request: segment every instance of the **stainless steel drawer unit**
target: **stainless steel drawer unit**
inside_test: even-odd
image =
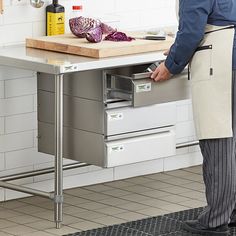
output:
[[[175,135],[176,113],[176,105],[175,101],[183,99],[189,98],[189,83],[187,79],[187,75],[184,73],[166,82],[155,83],[150,80],[148,73],[141,73],[148,65],[141,65],[105,70],[99,70],[80,72],[65,75],[64,82],[64,157],[103,167],[111,167],[160,158],[175,155],[176,146]],[[54,154],[54,84],[53,80],[49,74],[42,73],[38,73],[38,128],[39,132],[38,147],[40,152]]]

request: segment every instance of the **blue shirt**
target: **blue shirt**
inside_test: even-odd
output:
[[[179,13],[179,28],[176,37],[175,42],[172,46],[169,54],[166,59],[165,64],[166,66],[172,74],[177,74],[181,72],[185,67],[188,63],[204,36],[205,27],[207,23],[210,24],[220,26],[232,25],[236,25],[236,0],[180,0]],[[233,69],[236,69],[236,35],[234,40],[233,59]]]

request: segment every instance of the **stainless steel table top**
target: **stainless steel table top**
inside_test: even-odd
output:
[[[30,48],[25,47],[24,43],[19,45],[15,45],[3,47],[0,48],[0,65],[10,66],[39,72],[43,72],[51,74],[58,74],[89,70],[98,69],[109,68],[139,64],[150,63],[155,61],[164,59],[163,52],[160,51],[151,53],[145,53],[123,56],[112,57],[99,59],[73,55],[42,50]]]

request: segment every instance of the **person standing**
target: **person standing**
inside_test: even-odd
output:
[[[174,44],[171,46],[166,59],[151,75],[151,79],[157,82],[168,80],[172,75],[180,73],[185,68],[188,63],[193,67],[192,85],[194,120],[200,147],[203,158],[203,178],[206,189],[205,193],[207,201],[207,205],[196,220],[188,221],[183,222],[183,229],[189,232],[206,235],[228,235],[229,231],[229,227],[236,227],[236,80],[236,40],[235,31],[232,27],[236,25],[236,0],[179,0],[179,27]],[[205,67],[208,63],[207,55],[210,55],[209,69]],[[203,42],[208,42],[210,37],[212,43],[207,45]],[[206,30],[209,25],[212,26],[209,31]],[[217,66],[210,67],[212,62]],[[229,51],[224,53],[224,47]],[[202,67],[206,68],[207,75]],[[209,51],[202,51],[206,49],[212,49]],[[230,32],[233,30],[232,39]],[[200,48],[199,45],[205,45]],[[196,71],[200,74],[194,74]],[[202,65],[198,63],[202,61]],[[205,90],[206,86],[209,90]]]

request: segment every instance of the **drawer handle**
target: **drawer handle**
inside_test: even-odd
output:
[[[133,80],[143,79],[147,79],[150,78],[152,73],[150,72],[145,72],[141,73],[133,74],[132,77]]]
[[[192,142],[187,142],[181,143],[176,145],[176,149],[188,147],[192,146],[199,145],[199,142],[197,141],[190,141]]]

